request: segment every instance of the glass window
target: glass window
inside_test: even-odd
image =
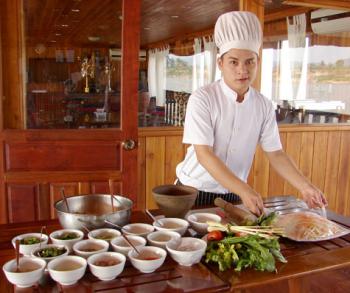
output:
[[[350,47],[345,47],[325,45],[318,45],[310,46],[308,37],[304,48],[289,48],[287,40],[280,42],[278,49],[264,49],[262,59],[262,75],[261,92],[266,96],[270,98],[278,105],[287,105],[295,109],[303,109],[308,110],[311,114],[312,110],[326,113],[324,118],[317,122],[331,122],[325,120],[334,118],[329,113],[350,114],[350,101],[349,97],[350,87]]]
[[[26,62],[26,120],[27,128],[85,128],[120,127],[120,77],[122,6],[122,0],[102,1],[95,0],[83,1],[72,1],[68,0],[52,1],[29,0],[23,2],[24,6]]]
[[[166,89],[172,91],[192,93],[192,85],[193,63],[193,55],[189,56],[179,56],[172,54],[167,55],[166,74]]]

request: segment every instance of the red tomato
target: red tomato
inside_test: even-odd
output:
[[[218,241],[224,238],[224,236],[222,232],[221,231],[215,230],[216,231],[212,231],[208,233],[207,237],[208,241]]]

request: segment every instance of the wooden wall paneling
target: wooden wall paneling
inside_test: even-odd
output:
[[[337,191],[337,197],[336,195],[337,201],[337,207],[336,211],[344,215],[350,216],[349,208],[350,208],[349,200],[350,192],[350,155],[349,157],[350,151],[350,131],[343,131],[341,137],[339,164],[338,180],[337,185],[338,186]]]
[[[284,194],[284,184],[285,180],[270,166],[269,171],[269,175],[268,192],[268,196],[280,196]],[[285,149],[287,133],[283,132],[281,133],[280,134],[280,138],[282,145],[283,149]]]
[[[300,157],[300,162],[299,167],[303,174],[305,176],[311,180],[312,174],[312,170],[314,146],[315,134],[314,132],[302,132],[301,142]]]
[[[37,216],[38,220],[46,220],[50,219],[50,184],[48,183],[40,183],[39,186],[38,191],[39,189],[38,196],[38,207]]]
[[[90,194],[91,192],[91,183],[89,182],[78,182],[78,194]]]
[[[313,132],[302,132],[301,142],[300,155],[300,159],[299,168],[300,170],[303,174],[305,176],[311,181],[312,177],[312,172],[314,147],[315,133]],[[300,197],[301,196],[300,192],[298,192],[298,196]]]
[[[337,183],[340,159],[340,146],[341,134],[340,130],[335,132],[329,132],[328,138],[327,153],[326,172],[325,177],[324,194],[328,201],[328,208],[336,212],[337,208]]]
[[[298,167],[299,165],[300,157],[301,137],[301,132],[289,132],[288,134],[287,132],[286,147],[286,152]],[[284,187],[284,194],[287,195],[297,195],[299,191],[286,181],[285,180]]]
[[[146,207],[146,172],[147,174],[146,165],[146,137],[139,137],[138,142],[138,189],[137,200],[138,204],[137,208],[140,209],[145,209]]]
[[[37,220],[37,213],[36,215],[37,207],[37,193],[38,193],[36,184],[8,184],[7,189],[8,215],[9,219],[8,219],[10,223],[30,221],[33,221]]]
[[[182,144],[182,136],[172,136],[170,137],[166,137],[165,140],[165,176],[164,180],[165,184],[173,184],[176,178],[176,168],[177,164],[181,162],[184,158],[184,154]]]
[[[92,194],[110,194],[109,185],[108,181],[107,180],[105,181],[94,181],[90,182],[90,189]],[[121,189],[122,187],[120,182],[115,181],[113,184],[115,194],[120,195],[122,195]],[[79,194],[86,194],[88,193],[83,193],[79,192]]]
[[[327,150],[328,136],[328,132],[316,132],[315,134],[314,149],[314,162],[312,166],[312,176],[311,180],[313,184],[317,186],[320,190],[324,190],[327,159]]]
[[[165,180],[165,172],[164,168],[165,162],[165,136],[161,137],[148,137],[146,140],[146,200],[147,198],[146,206],[148,209],[157,208],[157,206],[153,198],[152,193],[152,188],[158,185],[164,184]]]
[[[63,182],[61,183],[51,183],[50,186],[50,215],[51,219],[57,218],[56,213],[54,207],[54,203],[57,201],[62,199],[61,193],[61,189],[63,186],[65,194],[68,197],[74,195],[78,195],[78,191],[79,187],[78,186],[78,182]]]
[[[256,150],[254,164],[254,190],[258,192],[263,197],[267,197],[268,192],[269,178],[269,165],[267,156],[264,153],[261,147],[259,145]]]
[[[255,163],[254,165],[255,160],[255,156],[254,154],[254,159],[252,163],[251,167],[247,180],[247,184],[254,189],[254,181],[255,175],[254,177],[255,171],[254,167]]]

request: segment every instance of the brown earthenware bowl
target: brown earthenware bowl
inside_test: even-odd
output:
[[[161,185],[153,188],[152,193],[157,204],[160,209],[166,217],[171,217],[184,218],[187,212],[191,209],[195,202],[197,196],[198,190],[192,187],[183,185]]]

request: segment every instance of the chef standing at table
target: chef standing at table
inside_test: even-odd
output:
[[[251,85],[256,77],[259,61],[259,49],[262,43],[262,31],[260,23],[256,15],[250,12],[236,11],[223,14],[218,19],[215,26],[214,36],[216,44],[219,49],[219,57],[217,61],[222,74],[222,79],[198,89],[190,96],[186,111],[183,139],[183,143],[192,145],[188,148],[185,159],[176,167],[177,183],[192,186],[200,190],[195,204],[200,205],[212,204],[215,198],[219,197],[232,202],[241,199],[244,205],[254,214],[259,215],[263,212],[263,202],[261,196],[246,183],[254,156],[257,144],[260,144],[268,158],[271,165],[282,177],[299,190],[309,207],[323,207],[327,202],[322,192],[313,185],[297,168],[288,156],[282,149],[273,105],[270,100],[265,97],[255,89]]]

